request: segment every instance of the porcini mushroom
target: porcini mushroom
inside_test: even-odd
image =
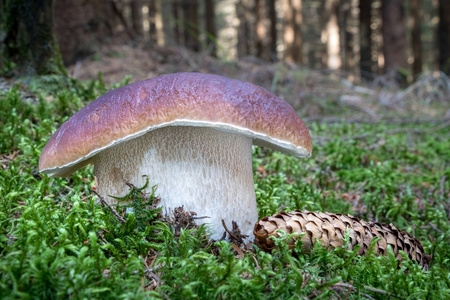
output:
[[[106,93],[77,112],[54,133],[43,150],[39,162],[40,171],[51,176],[68,176],[78,169],[90,163],[94,163],[94,173],[98,181],[97,192],[110,204],[115,203],[115,199],[109,196],[122,196],[128,193],[128,182],[140,187],[146,182],[142,175],[148,175],[151,185],[158,185],[157,192],[161,198],[161,205],[166,209],[184,206],[185,210],[196,212],[198,216],[209,216],[197,222],[209,223],[213,239],[221,238],[224,231],[222,218],[231,229],[231,220],[236,221],[243,233],[253,237],[253,226],[258,219],[251,162],[251,144],[270,147],[298,157],[308,157],[313,150],[308,128],[289,104],[262,88],[252,84],[215,75],[196,73],[179,73],[165,75],[124,86]]]

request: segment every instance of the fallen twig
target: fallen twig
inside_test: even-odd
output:
[[[115,207],[110,206],[93,188],[92,191],[92,192],[98,196],[100,200],[100,205],[101,203],[102,207],[108,207],[112,213],[116,218],[119,222],[124,223],[126,223],[126,220],[121,216],[119,214],[114,208]]]
[[[252,255],[253,258],[255,262],[256,267],[255,268],[256,270],[260,270],[261,268],[256,257],[254,256],[256,255]]]
[[[152,279],[151,278],[155,279],[158,283],[161,283],[161,280],[154,272],[149,269],[147,269],[146,271],[145,269],[145,274],[146,274],[148,279]]]
[[[434,228],[433,229],[441,234],[445,234],[445,232],[438,228],[435,224],[431,223],[429,223],[430,227]]]
[[[338,282],[329,288],[338,287],[346,288],[354,292],[358,291],[357,290],[354,286],[350,284]],[[364,285],[363,288],[371,292],[377,293],[390,296],[394,296],[392,295],[386,291],[368,286]],[[374,298],[366,294],[362,293],[361,294],[362,296],[368,299],[374,299]]]
[[[241,258],[241,259],[245,257],[243,256],[245,256],[243,252],[237,245],[233,244],[232,245],[233,249],[238,253],[239,258]]]
[[[231,236],[230,237],[239,242],[242,242],[242,239],[238,239],[238,237],[232,232],[228,229],[226,225],[224,220],[222,218],[221,222],[222,220],[222,224],[227,233]]]
[[[374,288],[366,285],[362,286],[367,290],[372,292],[382,294],[384,295],[395,296],[390,293],[386,291],[380,289]]]
[[[198,217],[192,216],[192,219],[196,220],[199,219],[206,219],[211,217],[208,216],[200,216]]]

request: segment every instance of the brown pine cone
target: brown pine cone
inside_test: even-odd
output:
[[[299,233],[288,241],[289,248],[293,249],[300,233],[306,233],[300,238],[303,243],[302,249],[306,250],[310,249],[317,238],[323,246],[329,248],[341,247],[344,243],[343,239],[347,228],[349,229],[350,249],[353,249],[357,245],[361,245],[358,251],[358,255],[363,255],[367,253],[369,249],[371,240],[375,237],[381,238],[375,245],[374,251],[382,255],[386,255],[388,245],[391,245],[393,251],[397,258],[401,260],[400,250],[404,251],[411,259],[416,261],[426,269],[431,259],[431,255],[426,255],[422,246],[415,237],[411,237],[409,233],[397,229],[391,224],[387,225],[376,222],[367,222],[351,215],[303,211],[298,210],[289,213],[281,212],[269,217],[265,217],[255,224],[254,231],[256,245],[266,251],[270,251],[276,247],[270,236],[279,237],[277,230],[282,230],[288,234],[295,233]]]

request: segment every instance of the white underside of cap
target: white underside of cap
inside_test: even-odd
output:
[[[59,167],[44,169],[40,171],[51,176],[61,176],[66,175],[89,163],[95,155],[108,148],[143,135],[151,131],[161,128],[171,126],[182,126],[205,127],[220,130],[220,131],[243,135],[253,139],[253,144],[259,146],[268,147],[294,156],[298,158],[307,157],[311,155],[305,148],[296,146],[289,142],[271,137],[265,134],[242,127],[220,122],[212,122],[183,119],[179,119],[173,121],[164,123],[154,126],[150,126],[143,130],[114,141],[106,146],[97,149],[82,157],[75,161]]]

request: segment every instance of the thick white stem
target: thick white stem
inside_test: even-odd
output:
[[[126,183],[131,183],[138,187],[143,186],[146,180],[142,175],[148,175],[150,183],[148,192],[153,184],[158,186],[156,194],[161,197],[161,205],[167,210],[182,206],[188,211],[195,211],[198,217],[205,216],[210,218],[197,220],[197,224],[208,223],[212,233],[211,237],[215,239],[221,238],[224,230],[221,220],[225,220],[227,226],[230,230],[232,220],[236,221],[242,232],[253,238],[253,226],[258,221],[251,161],[251,138],[207,128],[183,126],[177,127],[166,127],[152,131],[140,137],[121,143],[102,152],[95,158],[95,166],[94,173],[98,180],[98,193],[111,204],[117,200],[107,196],[124,196],[130,191]]]

